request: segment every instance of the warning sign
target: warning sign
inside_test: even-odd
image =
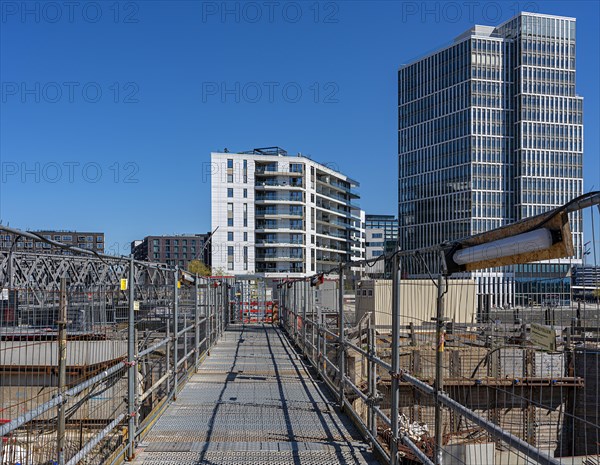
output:
[[[531,342],[543,349],[549,351],[556,351],[556,331],[545,326],[533,323],[531,326]]]

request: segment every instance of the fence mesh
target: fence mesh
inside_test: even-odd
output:
[[[142,438],[168,398],[173,398],[225,327],[231,279],[197,278],[160,265],[135,262],[132,274],[131,261],[124,258],[40,255],[3,251],[0,256],[0,425],[3,440],[0,446],[0,464],[16,464],[77,463],[82,460],[89,464],[109,463],[128,454],[127,448],[133,438]]]

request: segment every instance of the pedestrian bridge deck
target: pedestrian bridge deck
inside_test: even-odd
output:
[[[139,465],[172,464],[182,465],[201,464],[294,464],[298,465],[363,464],[378,464],[350,420],[336,411],[334,400],[322,383],[314,379],[280,330],[270,325],[234,326],[230,327],[208,357],[157,422],[138,448],[135,463]]]

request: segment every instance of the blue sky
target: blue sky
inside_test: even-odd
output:
[[[600,188],[599,141],[599,2],[585,2],[284,2],[81,2],[74,6],[60,2],[0,2],[0,79],[2,83],[0,106],[0,219],[17,228],[98,230],[106,232],[108,252],[128,253],[130,241],[151,234],[207,232],[210,228],[210,188],[206,165],[210,152],[228,147],[231,151],[278,145],[293,153],[302,152],[321,162],[335,163],[343,172],[361,182],[361,207],[371,213],[397,213],[397,69],[401,64],[445,44],[473,24],[500,24],[521,9],[577,17],[577,92],[584,97],[585,139],[585,188]]]

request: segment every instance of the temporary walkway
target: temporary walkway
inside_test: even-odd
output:
[[[135,463],[139,465],[170,464],[178,465],[223,464],[294,464],[298,465],[373,464],[378,463],[350,421],[336,410],[334,401],[321,382],[314,380],[302,361],[280,330],[268,325],[241,326],[230,326],[209,356],[155,425],[138,448]]]

